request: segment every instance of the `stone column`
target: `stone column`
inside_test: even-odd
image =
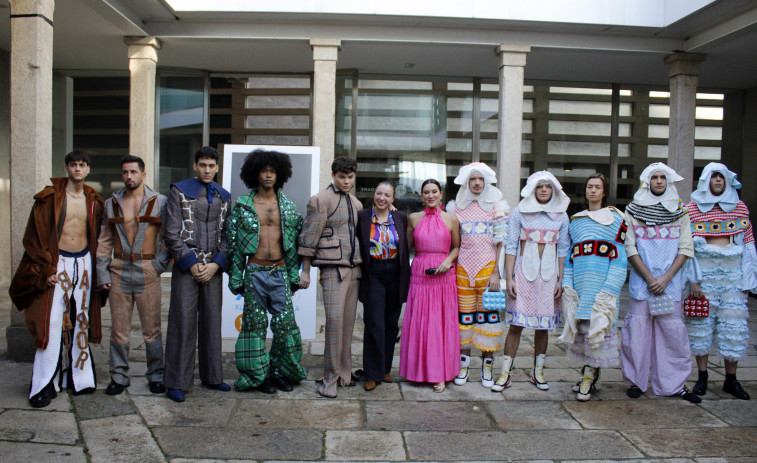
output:
[[[320,188],[323,188],[331,182],[331,164],[334,158],[336,103],[336,65],[341,43],[340,39],[313,38],[309,41],[313,52],[314,68],[314,82],[312,107],[313,121],[312,127],[313,133],[313,144],[320,148]]]
[[[498,186],[513,209],[520,199],[520,186],[523,110],[524,68],[526,64],[526,57],[531,48],[527,45],[511,44],[502,44],[494,51],[499,57],[499,111],[497,172]]]
[[[157,51],[161,46],[159,40],[153,37],[126,37],[124,41],[128,47],[130,77],[129,146],[129,154],[140,157],[145,161],[147,175],[146,184],[157,191],[159,187],[156,183],[158,166],[155,161],[155,134],[156,96],[155,92],[157,59]]]
[[[50,182],[52,142],[52,81],[54,0],[14,0],[11,4],[10,114],[11,218],[11,266],[15,272],[23,254],[22,238],[33,201],[33,195]],[[12,307],[11,324],[6,331],[9,359],[32,361],[34,353],[32,339],[25,327],[22,313]]]
[[[668,75],[670,82],[670,109],[669,126],[668,165],[685,179],[677,185],[678,192],[684,201],[689,201],[694,182],[694,155],[696,96],[700,63],[706,58],[704,54],[676,52],[665,57],[664,61],[668,68]]]

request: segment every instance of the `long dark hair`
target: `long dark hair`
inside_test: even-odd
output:
[[[608,186],[608,182],[606,178],[602,173],[597,172],[592,174],[585,180],[583,188],[583,199],[586,204],[588,204],[588,200],[586,198],[586,191],[588,184],[591,179],[600,179],[602,183],[603,189],[603,195],[601,203],[602,208],[607,206],[607,197],[609,190]]]
[[[422,195],[423,188],[427,185],[431,183],[435,184],[439,189],[441,193],[443,191],[440,182],[435,179],[429,178],[422,183],[421,188],[421,193]]]

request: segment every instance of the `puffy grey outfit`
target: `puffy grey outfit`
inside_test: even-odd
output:
[[[217,184],[213,183],[212,203],[208,200],[206,187],[194,178],[172,185],[168,200],[164,238],[175,263],[172,273],[172,284],[165,352],[165,384],[170,389],[189,389],[194,381],[195,344],[198,350],[200,379],[204,384],[215,385],[223,382],[221,346],[222,274],[227,268],[225,225],[231,208],[231,196]],[[221,267],[206,285],[196,283],[189,269],[196,263],[206,264],[215,263]]]

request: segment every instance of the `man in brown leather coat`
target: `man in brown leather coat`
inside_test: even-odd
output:
[[[144,161],[139,157],[127,155],[121,159],[121,169],[125,187],[119,190],[106,200],[97,251],[97,266],[98,280],[104,289],[109,289],[112,326],[110,345],[110,369],[111,381],[106,390],[107,395],[119,395],[130,385],[129,364],[130,335],[133,306],[137,305],[146,352],[147,367],[146,376],[150,391],[156,394],[165,392],[163,351],[160,313],[161,307],[161,293],[160,276],[171,260],[166,249],[160,249],[162,221],[166,205],[166,198],[142,183],[146,177]]]
[[[358,280],[361,275],[360,265],[362,261],[356,233],[357,213],[363,208],[358,199],[349,192],[354,184],[357,165],[356,160],[345,157],[337,157],[332,164],[332,184],[309,199],[303,230],[300,236],[298,253],[302,258],[301,288],[307,288],[310,283],[310,264],[321,268],[321,280],[326,318],[324,354],[325,358],[324,375],[316,391],[322,396],[332,398],[337,397],[337,386],[354,386],[351,376],[351,344],[355,318],[358,293]]]
[[[26,228],[23,240],[25,252],[13,279],[9,292],[12,300],[19,310],[23,310],[27,327],[37,347],[29,396],[31,406],[37,408],[47,406],[62,387],[68,387],[75,394],[93,392],[96,387],[89,342],[99,343],[101,339],[100,307],[103,300],[100,293],[91,294],[97,287],[96,275],[92,267],[92,257],[95,253],[103,204],[102,198],[90,187],[83,183],[90,169],[89,155],[75,150],[65,157],[67,178],[51,178],[52,183],[34,196],[35,201]]]

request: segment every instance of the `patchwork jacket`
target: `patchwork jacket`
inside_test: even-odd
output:
[[[312,258],[312,265],[317,267],[328,266],[354,267],[359,266],[362,262],[356,228],[357,224],[358,212],[362,210],[362,204],[355,196],[342,192],[332,184],[310,198],[307,207],[307,214],[302,234],[299,239],[299,255]]]
[[[124,260],[122,274],[127,275],[142,274],[141,260],[149,260],[158,274],[162,273],[170,262],[171,258],[167,250],[162,246],[161,231],[166,205],[166,197],[144,185],[144,196],[137,215],[135,219],[138,225],[138,230],[133,244],[129,242],[124,224],[123,205],[125,188],[116,191],[105,203],[97,251],[97,269],[98,285],[111,284],[110,264],[114,258]],[[155,243],[155,255],[143,254],[143,246],[145,242]],[[138,293],[141,288],[136,288]]]
[[[257,253],[260,235],[260,223],[253,199],[258,190],[253,190],[238,199],[232,211],[228,221],[227,231],[228,255],[230,262],[229,275],[229,288],[235,295],[243,291],[244,275],[248,257]],[[303,220],[294,203],[279,190],[277,194],[280,214],[283,250],[287,276],[290,284],[299,284],[300,257],[298,255],[298,238],[303,226]]]
[[[164,231],[164,241],[176,264],[182,271],[188,272],[195,263],[208,264],[214,261],[224,272],[228,269],[226,232],[225,228],[231,209],[231,194],[215,182],[206,185],[195,177],[172,184],[167,203]]]

